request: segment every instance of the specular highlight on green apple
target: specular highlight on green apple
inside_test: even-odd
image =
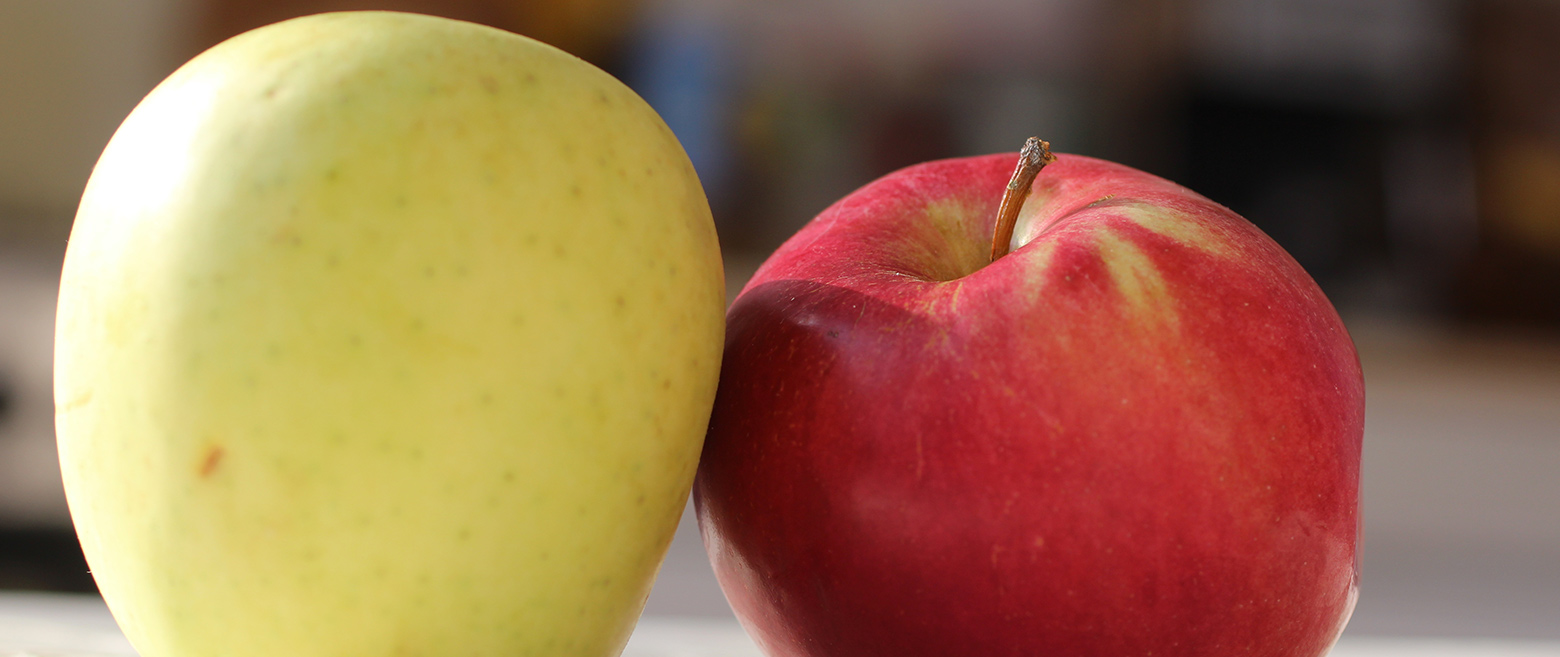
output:
[[[439,655],[616,655],[630,634],[688,494],[714,394],[723,326],[723,277],[714,228],[702,189],[678,142],[654,112],[624,85],[578,59],[530,39],[473,24],[408,14],[365,12],[318,15],[261,28],[214,47],[174,73],[133,110],[104,152],[83,195],[63,273],[57,330],[56,396],[61,463],[75,524],[101,591],[128,637],[144,657]]]

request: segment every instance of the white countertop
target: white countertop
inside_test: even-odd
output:
[[[93,596],[0,592],[0,657],[133,657],[136,653],[120,633],[100,599]],[[762,657],[760,653],[735,622],[726,619],[659,616],[647,616],[642,619],[622,657]],[[1332,653],[1333,657],[1560,657],[1560,642],[1511,641],[1494,639],[1346,636]]]

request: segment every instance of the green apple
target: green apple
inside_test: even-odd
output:
[[[156,88],[130,115],[105,150],[82,198],[63,273],[57,330],[57,424],[64,481],[77,529],[101,591],[131,642],[145,656],[609,655],[621,650],[641,609],[687,497],[714,395],[722,347],[724,290],[717,238],[702,189],[678,142],[651,108],[616,79],[559,50],[500,30],[419,15],[367,12],[315,15],[243,34],[197,57]]]

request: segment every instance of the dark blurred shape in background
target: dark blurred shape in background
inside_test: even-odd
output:
[[[1560,56],[1560,6],[1540,0],[868,0],[771,3],[723,0],[163,0],[143,3],[6,0],[4,73],[21,81],[3,109],[11,137],[0,136],[0,170],[24,170],[36,152],[66,150],[43,158],[53,181],[19,196],[0,179],[0,233],[59,240],[97,149],[138,95],[178,63],[231,35],[286,18],[320,11],[376,8],[431,13],[480,22],[541,38],[603,67],[639,90],[679,134],[707,186],[726,247],[744,260],[758,259],[834,199],[890,170],[929,159],[1011,150],[1029,134],[1041,134],[1063,151],[1115,159],[1180,181],[1244,214],[1290,250],[1340,304],[1462,320],[1560,325]],[[39,43],[49,25],[74,37],[77,52]],[[40,136],[74,127],[66,144],[47,144]],[[114,71],[113,89],[93,87],[102,70]],[[31,56],[56,60],[41,69],[25,64]],[[123,21],[102,18],[106,7],[125,15]]]
[[[1512,452],[1489,442],[1456,460],[1521,453],[1524,464],[1560,463],[1560,428],[1543,400],[1560,386],[1560,10],[1549,0],[504,0],[0,0],[0,588],[89,589],[54,471],[48,371],[53,285],[77,197],[99,150],[137,99],[181,62],[232,34],[290,17],[323,11],[376,8],[430,13],[485,23],[552,42],[624,79],[658,110],[682,141],[706,186],[736,284],[776,246],[833,200],[896,168],[931,159],[1013,150],[1030,134],[1049,139],[1056,150],[1117,160],[1174,179],[1241,213],[1283,245],[1322,285],[1361,339],[1378,424],[1368,429],[1366,470],[1387,488],[1367,489],[1367,500],[1386,500],[1381,545],[1417,545],[1419,528],[1392,535],[1392,519],[1413,516],[1416,475],[1461,467],[1450,461],[1392,468],[1427,448],[1414,421],[1430,409],[1465,408],[1463,419],[1501,411]],[[1463,513],[1469,528],[1494,517],[1528,541],[1510,549],[1547,564],[1560,560],[1560,530],[1542,528],[1553,502]],[[1473,380],[1489,395],[1455,393],[1430,407],[1412,379],[1429,371],[1442,392]],[[1560,570],[1550,569],[1510,580],[1560,590]],[[1497,491],[1502,465],[1490,465],[1489,477],[1447,490]],[[1509,499],[1550,496],[1560,489],[1532,478]],[[1470,348],[1456,336],[1524,335]],[[1467,428],[1467,440],[1492,440],[1485,423]],[[1444,566],[1431,548],[1423,572]],[[1464,408],[1445,399],[1483,400]]]
[[[1516,0],[1488,0],[1471,4],[1467,32],[1470,49],[1467,65],[1470,79],[1466,101],[1471,125],[1475,177],[1478,193],[1477,249],[1457,289],[1459,308],[1473,317],[1560,324],[1560,37],[1560,3]]]

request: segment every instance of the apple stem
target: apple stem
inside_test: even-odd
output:
[[[1057,158],[1049,150],[1049,143],[1033,136],[1026,140],[1019,154],[1017,166],[1006,188],[997,214],[990,258],[992,262],[1008,253],[1020,209],[1030,193],[1032,184],[1040,170]]]

